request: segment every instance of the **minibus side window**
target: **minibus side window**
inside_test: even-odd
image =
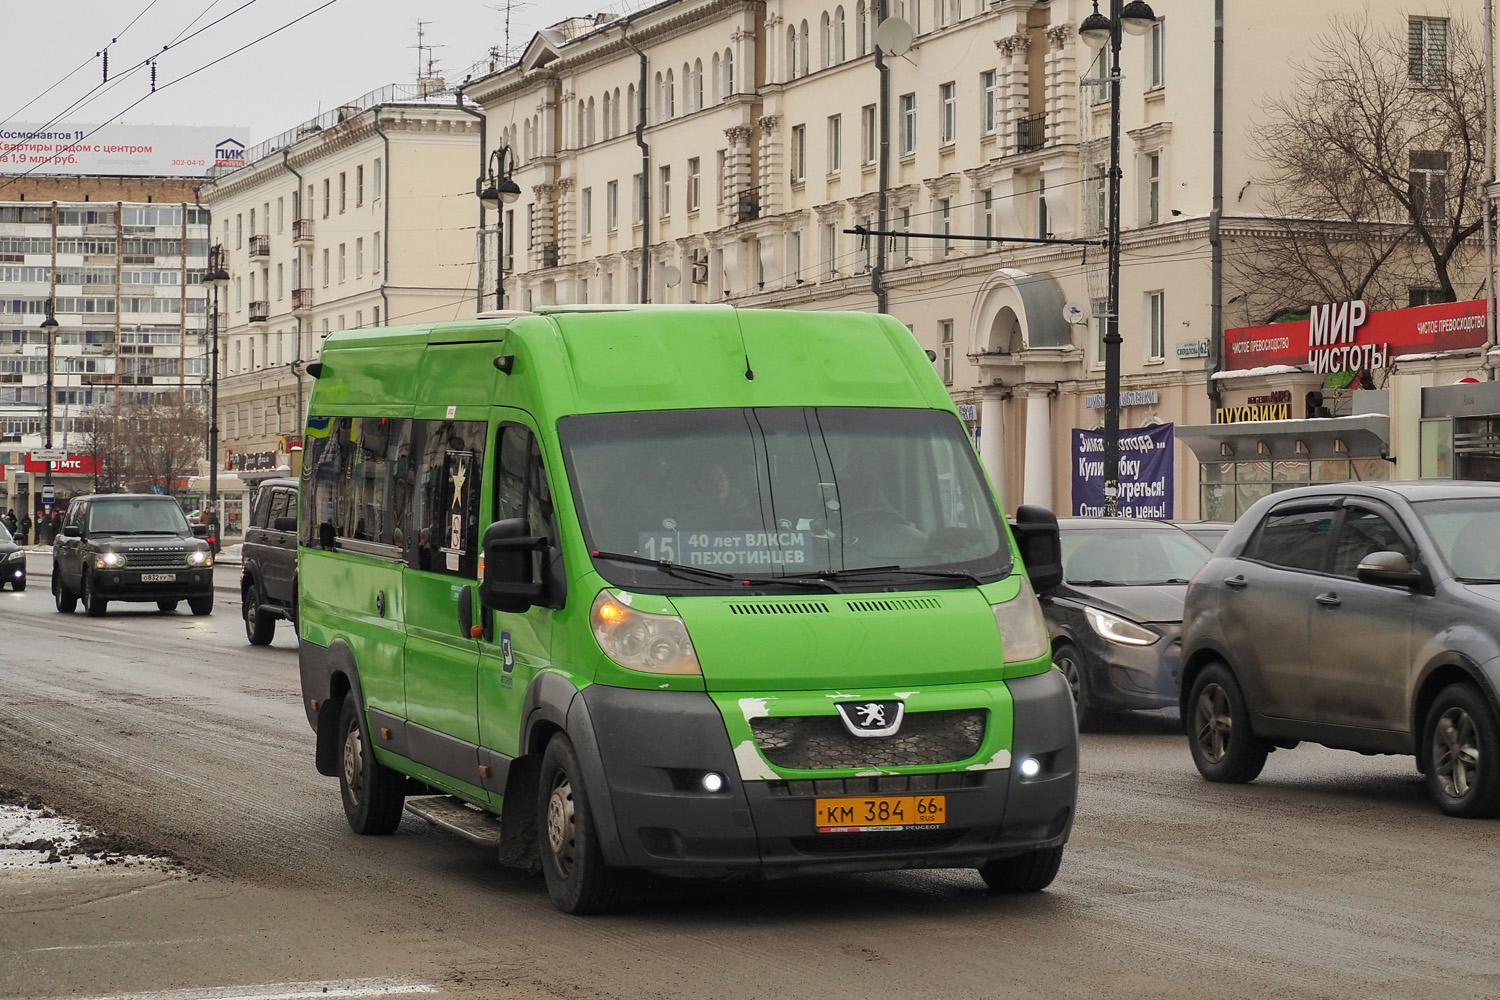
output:
[[[337,536],[336,515],[339,487],[342,481],[346,464],[346,453],[351,447],[351,418],[341,417],[328,420],[326,435],[308,437],[309,450],[304,460],[302,500],[304,507],[302,522],[305,531],[303,543],[309,546],[332,546]]]
[[[487,432],[486,422],[417,420],[414,438],[416,466],[414,489],[414,523],[418,537],[408,554],[408,565],[416,569],[473,579],[477,577],[480,539],[483,527],[480,523],[480,493]]]
[[[308,485],[306,544],[328,546],[340,540],[402,547],[411,507],[410,454],[411,420],[373,417],[369,418],[336,418],[330,422],[328,436],[315,439]],[[264,527],[268,522],[264,517],[271,498],[270,490],[257,498],[257,523]]]
[[[527,428],[517,425],[503,425],[500,435],[496,492],[496,519],[521,518],[526,521],[528,534],[555,540],[553,502],[537,440]],[[542,580],[544,552],[534,552],[531,580]]]

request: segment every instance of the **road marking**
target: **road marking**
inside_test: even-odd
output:
[[[392,996],[439,992],[438,988],[429,984],[390,979],[361,979],[324,983],[276,983],[245,986],[178,990],[110,995],[74,1000],[298,1000],[302,998],[346,998]]]

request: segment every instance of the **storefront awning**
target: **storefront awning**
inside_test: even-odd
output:
[[[1205,464],[1230,460],[1326,459],[1379,458],[1389,451],[1389,417],[1384,414],[1366,414],[1356,416],[1309,419],[1254,421],[1200,425],[1178,425],[1176,437],[1188,446],[1200,462]]]

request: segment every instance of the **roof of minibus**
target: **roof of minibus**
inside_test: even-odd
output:
[[[726,306],[542,307],[538,311],[436,325],[343,331],[330,335],[322,346],[324,367],[315,390],[315,404],[442,403],[467,383],[466,397],[484,396],[550,415],[745,406],[895,406],[950,409],[953,403],[911,332],[891,317],[868,313],[743,309]],[[508,354],[514,358],[509,375],[501,374],[493,361]]]

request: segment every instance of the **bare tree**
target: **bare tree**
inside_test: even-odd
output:
[[[1295,65],[1291,92],[1264,104],[1266,120],[1254,133],[1266,164],[1272,217],[1228,257],[1231,282],[1245,299],[1252,321],[1260,322],[1322,302],[1364,298],[1383,307],[1406,306],[1412,289],[1425,289],[1434,301],[1452,301],[1474,294],[1475,236],[1482,227],[1484,160],[1484,68],[1478,35],[1458,19],[1414,19],[1405,35],[1373,26],[1367,14],[1336,15],[1329,30],[1315,40],[1312,58]]]
[[[91,427],[83,444],[95,457],[98,469],[96,488],[106,492],[122,489],[133,492],[146,492],[159,484],[168,495],[177,493],[179,482],[194,474],[204,443],[204,416],[201,409],[172,395],[164,394],[148,401],[132,402],[116,401],[91,412]]]

